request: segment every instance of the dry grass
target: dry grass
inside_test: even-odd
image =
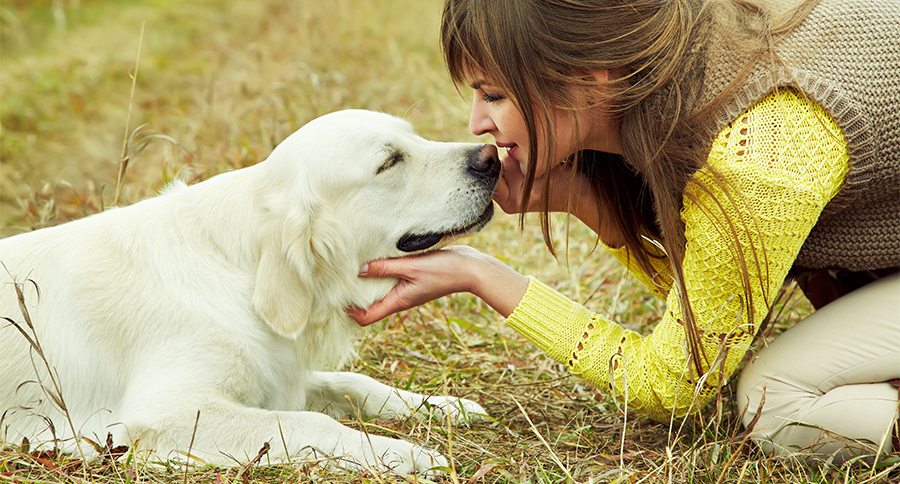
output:
[[[467,104],[450,85],[437,50],[438,0],[340,1],[177,2],[173,0],[130,2],[118,0],[33,2],[2,0],[0,7],[2,62],[0,69],[0,236],[59,223],[95,212],[112,203],[125,131],[131,136],[121,202],[126,204],[152,194],[175,175],[194,181],[260,161],[275,144],[306,121],[325,112],[354,106],[405,115],[427,137],[448,140],[466,139]],[[461,428],[419,417],[396,421],[348,419],[348,425],[410,440],[440,450],[453,461],[447,482],[876,482],[898,477],[900,457],[895,454],[873,470],[859,463],[815,469],[763,456],[745,442],[733,408],[730,388],[699,416],[668,426],[629,416],[626,422],[612,400],[579,382],[502,324],[502,320],[473,297],[454,296],[388,319],[371,330],[352,369],[397,386],[476,399],[494,416],[491,422]],[[502,216],[469,242],[639,331],[648,331],[664,307],[602,253],[592,251],[592,239],[584,227],[573,227],[568,263],[554,261],[544,249],[537,229],[518,233],[513,219]],[[85,464],[74,457],[35,452],[25,446],[0,449],[0,481],[231,482],[331,481],[413,481],[417,478],[340,472],[318,463],[226,469],[207,467],[185,469],[181,464],[139,465],[131,460],[131,450],[98,443],[107,457]],[[793,299],[773,329],[777,333],[808,312],[805,300]],[[146,27],[133,105],[130,90],[142,23]],[[129,128],[125,128],[130,103],[133,110]]]

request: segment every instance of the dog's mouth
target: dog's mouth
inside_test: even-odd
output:
[[[442,232],[433,232],[418,234],[411,233],[405,235],[397,242],[397,248],[402,251],[407,253],[420,251],[428,249],[447,239],[454,239],[472,232],[476,232],[482,228],[489,222],[493,215],[493,203],[489,202],[483,212],[473,221],[465,225]]]

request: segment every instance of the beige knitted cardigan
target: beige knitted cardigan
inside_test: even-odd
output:
[[[795,266],[809,269],[836,268],[858,271],[900,266],[900,0],[822,0],[799,26],[776,45],[777,51],[787,68],[756,67],[736,96],[714,117],[716,133],[757,101],[777,87],[794,85],[833,116],[847,138],[850,157],[850,170],[840,191],[825,208],[795,261]],[[725,34],[718,33],[707,47],[703,86],[699,100],[701,105],[715,97],[736,77],[750,57],[730,47]],[[792,2],[778,2],[779,7],[789,7]]]

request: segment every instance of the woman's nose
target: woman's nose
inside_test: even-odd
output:
[[[469,122],[469,128],[471,133],[477,136],[492,132],[496,129],[494,124],[481,105],[476,95],[472,103]]]

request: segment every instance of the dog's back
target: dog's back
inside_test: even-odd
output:
[[[117,370],[114,363],[104,369],[102,362],[105,358],[94,351],[98,331],[86,331],[85,322],[102,324],[102,320],[92,317],[85,318],[97,304],[82,295],[95,283],[80,268],[93,263],[103,263],[102,259],[92,260],[91,253],[105,250],[102,238],[90,235],[93,227],[98,225],[94,216],[89,218],[0,240],[0,261],[4,266],[0,272],[0,314],[4,319],[0,328],[0,393],[0,411],[4,412],[0,436],[5,441],[20,435],[45,440],[69,434],[61,407],[77,408],[102,402],[80,402],[78,398],[100,396],[69,390],[113,376]],[[102,405],[92,405],[97,409],[109,407]]]
[[[3,417],[0,441],[27,436],[41,440],[72,436],[70,425],[61,407],[64,403],[76,432],[103,434],[107,425],[125,416],[117,412],[128,397],[129,385],[153,385],[154,377],[178,378],[176,369],[161,370],[161,362],[173,362],[188,370],[192,364],[183,357],[194,351],[205,354],[200,347],[216,328],[203,324],[252,317],[227,304],[249,298],[252,280],[216,266],[207,251],[191,251],[199,243],[196,224],[177,217],[193,211],[190,188],[177,188],[159,196],[54,227],[0,239],[0,282],[0,316],[5,317],[0,328],[0,408]],[[202,193],[216,181],[193,190]],[[200,363],[213,368],[214,362]],[[216,297],[210,299],[210,287]]]

